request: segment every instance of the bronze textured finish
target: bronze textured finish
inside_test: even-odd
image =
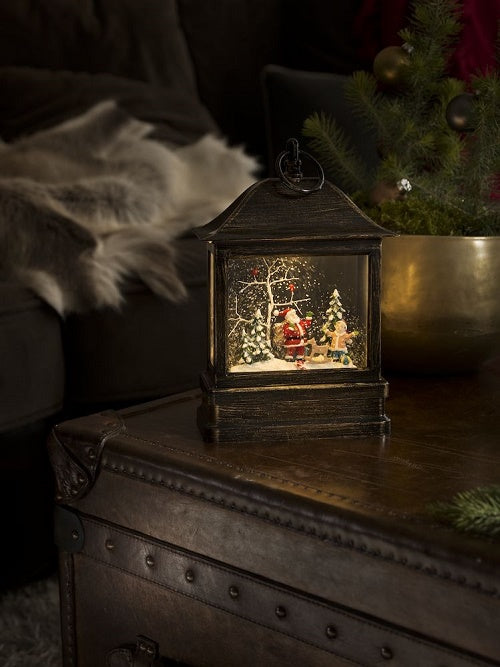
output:
[[[446,378],[392,377],[388,407],[392,420],[392,436],[309,439],[288,434],[271,442],[208,444],[203,441],[194,422],[200,395],[193,392],[122,411],[115,416],[121,427],[106,433],[99,468],[85,494],[75,499],[68,493],[60,518],[61,569],[65,667],[105,667],[107,655],[143,636],[158,644],[159,655],[191,664],[212,667],[275,666],[345,667],[353,663],[368,667],[385,663],[399,667],[500,665],[500,543],[460,533],[436,523],[426,510],[428,502],[447,499],[460,491],[497,482],[500,468],[500,375],[493,369],[476,374]],[[57,426],[58,456],[69,456],[78,468],[84,467],[90,443],[98,450],[109,415],[96,415]],[[59,464],[58,473],[72,468]],[[58,480],[63,493],[68,485]]]
[[[254,242],[292,240],[308,243],[312,240],[332,241],[342,239],[349,240],[354,238],[377,239],[395,234],[379,226],[364,214],[339,188],[327,181],[321,190],[306,195],[291,191],[277,177],[257,182],[240,195],[226,210],[205,226],[196,229],[195,232],[200,239],[234,244]]]
[[[389,385],[384,380],[365,382],[307,385],[285,385],[268,387],[220,388],[211,387],[208,376],[202,376],[202,387],[204,391],[201,405],[198,410],[198,423],[204,438],[210,442],[234,442],[245,443],[293,436],[308,438],[312,432],[317,437],[356,435],[384,435],[390,433],[390,419],[382,412]],[[253,424],[250,429],[246,424]]]
[[[213,221],[196,231],[199,238],[209,242],[209,342],[207,368],[201,379],[203,399],[198,415],[198,424],[203,437],[210,442],[238,441],[243,444],[252,441],[272,440],[292,431],[310,439],[336,435],[381,435],[390,433],[390,421],[385,412],[386,383],[380,375],[380,252],[382,238],[394,234],[376,224],[356,207],[350,199],[333,184],[326,181],[321,189],[303,195],[291,190],[278,179],[265,179],[250,187]],[[304,352],[299,353],[302,372],[292,374],[283,371],[249,372],[242,371],[230,372],[229,337],[227,327],[231,287],[234,276],[230,265],[252,258],[322,258],[334,264],[348,257],[364,258],[366,265],[367,279],[358,289],[366,303],[366,321],[363,327],[366,338],[366,362],[359,368],[304,369]],[[301,349],[302,342],[286,349]],[[353,277],[358,280],[360,270],[358,266]],[[272,325],[269,311],[268,333]],[[271,303],[269,294],[263,302]]]
[[[500,237],[458,237],[403,236],[384,239],[382,245],[382,348],[384,369],[417,371],[426,373],[447,372],[476,369],[486,360],[500,353]]]

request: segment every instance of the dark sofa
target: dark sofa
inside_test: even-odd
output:
[[[365,64],[358,56],[351,29],[359,2],[337,3],[272,0],[223,0],[215,4],[192,0],[24,0],[0,1],[0,136],[7,142],[78,114],[97,101],[113,95],[131,114],[155,124],[158,136],[181,145],[209,131],[217,131],[234,144],[244,144],[248,153],[260,157],[263,176],[270,171],[268,166],[283,137],[278,137],[279,119],[271,120],[269,89],[263,94],[263,72],[266,65],[297,69],[324,70],[343,75]],[[47,432],[56,421],[98,410],[125,406],[195,387],[205,363],[205,247],[189,234],[176,242],[179,270],[189,294],[188,300],[177,304],[159,299],[139,283],[129,283],[126,301],[119,311],[104,309],[63,318],[28,290],[0,273],[0,482],[2,493],[3,555],[2,588],[42,575],[55,565],[51,531],[52,480],[45,448]],[[265,69],[264,83],[286,77],[288,70]],[[168,107],[171,98],[181,99],[185,113],[177,117]],[[277,105],[294,104],[278,94]],[[282,127],[283,136],[295,127]]]

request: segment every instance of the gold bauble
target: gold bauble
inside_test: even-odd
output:
[[[373,63],[373,71],[378,81],[389,86],[396,86],[400,85],[403,79],[404,72],[409,63],[409,52],[400,46],[390,46],[381,50],[376,56]]]

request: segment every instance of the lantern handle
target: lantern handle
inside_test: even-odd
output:
[[[322,188],[325,180],[323,169],[320,164],[313,156],[306,152],[299,149],[298,141],[294,138],[289,138],[286,143],[286,149],[279,154],[276,160],[275,167],[278,174],[282,182],[289,188],[295,191],[307,194],[314,192]],[[316,167],[318,172],[317,181],[312,187],[306,188],[299,185],[303,177],[301,169],[302,161],[299,156],[303,156],[310,160]],[[283,161],[285,164],[285,170],[283,170]]]

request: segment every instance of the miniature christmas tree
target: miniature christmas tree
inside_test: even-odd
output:
[[[263,316],[259,308],[251,318],[248,329],[243,329],[242,333],[241,348],[241,357],[238,363],[252,364],[259,361],[266,361],[272,359],[273,355],[266,339],[266,329]]]
[[[446,76],[446,65],[453,43],[460,31],[458,5],[452,0],[416,0],[410,26],[399,34],[405,44],[384,49],[375,57],[373,74],[362,71],[354,73],[346,87],[346,97],[354,109],[376,134],[380,163],[374,171],[369,172],[334,119],[324,114],[316,113],[306,119],[303,132],[325,169],[371,218],[383,226],[403,233],[481,235],[500,234],[500,210],[492,202],[498,195],[498,174],[500,170],[500,79],[496,71],[472,78],[469,91],[463,81]]]
[[[339,292],[336,288],[330,296],[329,306],[325,314],[325,320],[321,330],[322,330],[322,336],[320,340],[321,344],[327,340],[326,332],[330,330],[334,327],[336,321],[344,319],[345,310],[342,305]]]

